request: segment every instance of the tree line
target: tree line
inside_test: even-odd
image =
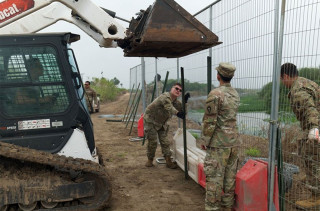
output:
[[[103,77],[101,78],[93,78],[92,83],[91,81],[91,86],[96,92],[96,93],[100,95],[100,100],[105,102],[107,101],[111,101],[115,100],[117,96],[125,90],[124,88],[120,88],[117,86],[121,83],[120,82],[116,77],[110,80]]]
[[[188,81],[190,80],[185,79],[184,83],[185,89],[185,91],[191,92],[195,94],[200,96],[203,95],[207,95],[207,85],[206,83],[192,82]],[[171,88],[177,81],[178,80],[172,79],[168,79],[165,90],[167,92],[169,92]],[[214,88],[214,85],[212,85],[212,88]],[[164,81],[161,82],[164,84]]]

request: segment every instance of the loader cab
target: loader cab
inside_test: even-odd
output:
[[[9,118],[27,117],[38,116],[50,114],[54,114],[66,111],[70,104],[70,96],[64,83],[60,69],[56,57],[53,47],[48,46],[38,47],[39,48],[27,47],[17,47],[15,50],[10,47],[0,49],[0,54],[3,53],[7,55],[2,58],[5,62],[5,67],[2,68],[0,79],[0,83],[7,86],[1,88],[2,104],[1,113]]]
[[[60,151],[68,141],[74,131],[81,129],[84,133],[91,153],[95,147],[91,120],[85,104],[84,91],[80,75],[73,52],[69,47],[70,43],[79,39],[79,35],[68,33],[59,33],[57,34],[4,35],[0,35],[0,128],[0,135],[2,141],[40,150],[56,153]]]

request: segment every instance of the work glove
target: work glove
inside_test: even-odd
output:
[[[190,94],[191,93],[186,93],[184,96],[185,103],[187,103],[188,99],[191,97]]]
[[[185,112],[181,111],[180,110],[177,114],[177,118],[178,117],[182,119],[185,119]]]
[[[319,143],[320,143],[319,130],[318,128],[314,128],[310,130],[308,135],[308,139],[311,140],[317,140],[318,142]]]

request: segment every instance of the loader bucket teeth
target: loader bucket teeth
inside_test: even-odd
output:
[[[173,0],[156,0],[156,2],[145,11],[141,11],[137,18],[131,20],[129,28],[127,31],[127,38],[118,42],[118,45],[124,49],[125,56],[130,57],[161,57],[176,58],[188,55],[223,43],[218,41],[218,37],[206,27]]]

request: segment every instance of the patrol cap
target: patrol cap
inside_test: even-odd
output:
[[[221,62],[217,68],[216,66],[216,70],[223,76],[227,78],[232,78],[234,75],[234,73],[236,69],[236,67],[230,63],[226,63],[222,62],[222,64]]]

